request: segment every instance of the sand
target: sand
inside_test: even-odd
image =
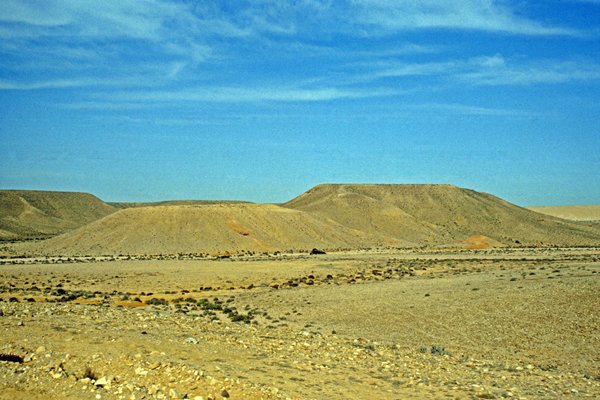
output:
[[[29,360],[21,364],[0,361],[0,398],[160,398],[195,398],[271,398],[314,399],[381,398],[594,398],[600,395],[600,332],[597,294],[600,287],[600,248],[576,249],[504,249],[468,251],[393,251],[345,252],[318,256],[294,255],[213,260],[139,260],[64,262],[53,260],[5,260],[0,269],[2,285],[0,327],[3,333],[2,353],[15,354]],[[233,322],[234,315],[253,315],[250,321]],[[152,299],[165,299],[165,305],[148,305]],[[232,314],[223,312],[224,307],[235,309]],[[76,292],[82,297],[66,298]]]

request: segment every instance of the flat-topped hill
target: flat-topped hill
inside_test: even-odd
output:
[[[241,204],[222,204],[199,206],[155,206],[124,209],[78,229],[45,241],[31,245],[34,252],[45,254],[85,254],[92,255],[115,254],[156,254],[201,253],[216,254],[249,252],[271,252],[279,250],[306,250],[314,247],[333,248],[348,248],[361,246],[363,235],[328,219],[318,218],[307,213],[273,205]]]
[[[0,239],[17,239],[43,237],[60,234],[84,225],[114,212],[115,208],[105,203],[93,195],[86,193],[16,190],[0,190]]]
[[[409,242],[419,245],[443,245],[475,238],[481,241],[481,237],[489,238],[491,244],[500,243],[507,245],[596,245],[600,243],[600,230],[583,225],[539,214],[512,204],[492,195],[449,185],[368,185],[332,184],[317,186],[287,203],[283,206],[333,220],[345,226],[362,231],[377,238],[384,243]]]

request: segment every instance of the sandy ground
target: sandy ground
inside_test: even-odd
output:
[[[82,258],[0,259],[0,354],[0,399],[28,398],[113,399],[188,398],[204,399],[241,398],[342,399],[455,398],[600,398],[600,248],[512,249],[477,251],[384,251],[350,252],[311,256],[297,254],[208,260],[109,260]]]

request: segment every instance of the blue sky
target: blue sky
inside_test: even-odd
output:
[[[259,202],[282,202],[320,183],[448,183],[494,194],[521,205],[600,204],[600,0],[515,1],[463,0],[248,1],[82,0],[1,0],[0,5],[0,188],[87,191],[109,201],[147,201],[173,199],[242,199]]]

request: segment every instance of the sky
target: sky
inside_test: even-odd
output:
[[[493,194],[522,206],[545,205],[600,204],[600,0],[460,0],[221,1],[207,0],[53,0],[1,0],[0,5],[0,188],[90,192],[106,201],[153,201],[173,199],[234,199],[261,202],[284,202],[322,183],[447,183]]]

